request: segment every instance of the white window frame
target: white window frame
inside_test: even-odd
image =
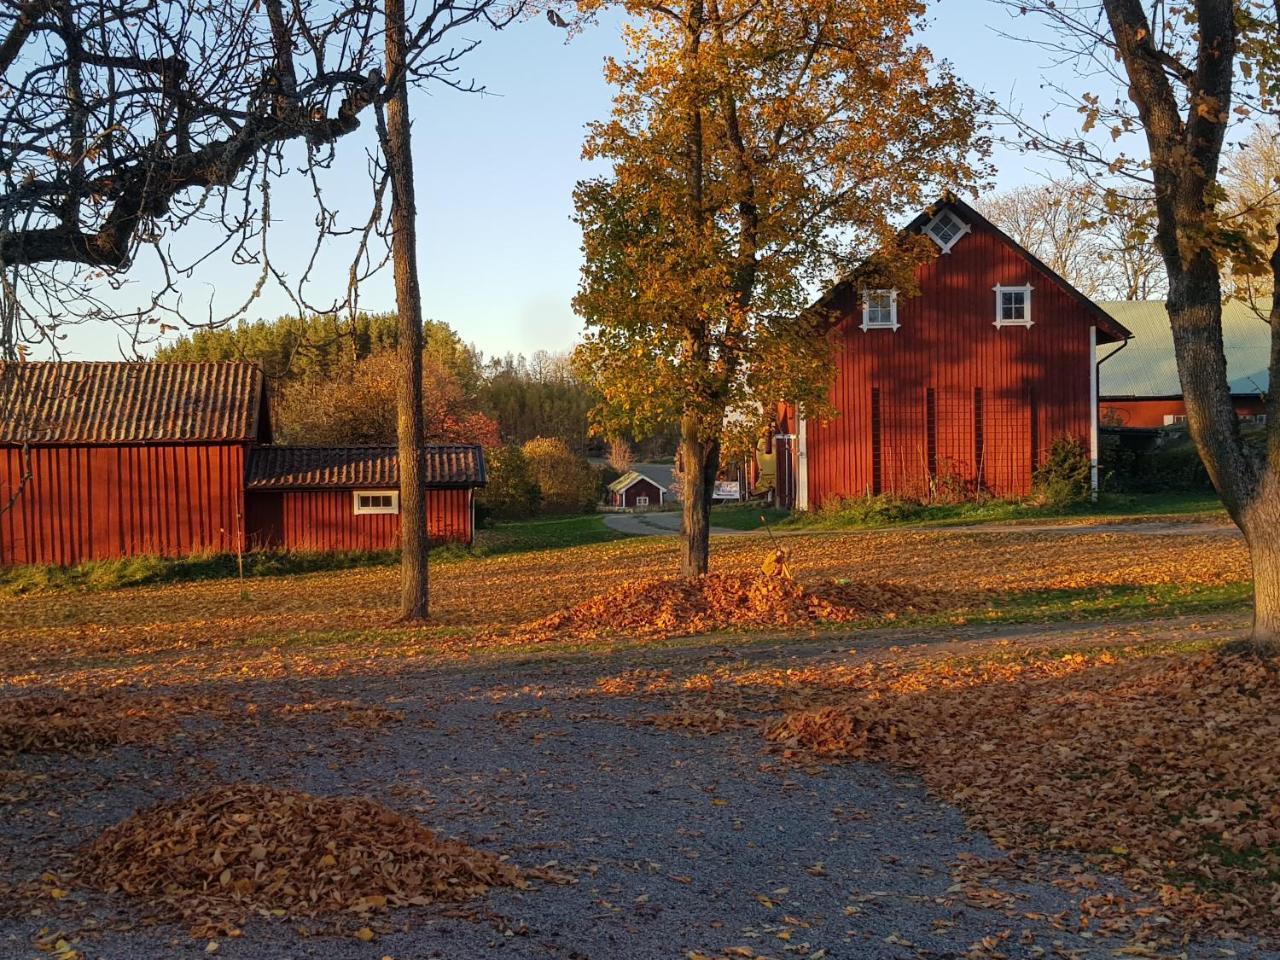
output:
[[[1009,326],[1031,327],[1034,323],[1032,316],[1032,295],[1034,288],[1031,284],[1008,286],[999,284],[993,288],[996,294],[995,298],[996,318],[994,324],[997,328]],[[1024,297],[1024,317],[1020,319],[1003,319],[1003,297],[1004,293],[1022,293]]]
[[[399,513],[399,490],[358,490],[353,492],[353,507],[355,515],[390,515]],[[361,504],[361,498],[370,496],[390,496],[391,500],[390,506],[370,506]]]
[[[953,211],[949,208],[943,208],[931,219],[925,227],[925,232],[933,242],[939,246],[941,253],[948,255],[957,242],[972,230],[971,225],[962,219]],[[948,217],[956,222],[959,226],[959,230],[950,240],[945,242],[933,233],[933,229],[944,217]]]
[[[864,290],[862,294],[862,322],[861,327],[863,331],[884,329],[896,331],[900,328],[897,317],[897,289],[882,289]],[[878,295],[888,294],[890,298],[890,322],[886,323],[882,322],[872,323],[870,319],[870,299],[873,294]]]
[[[638,495],[635,499],[635,505],[638,509],[642,507],[647,508],[650,504],[650,498],[647,496],[642,496]]]

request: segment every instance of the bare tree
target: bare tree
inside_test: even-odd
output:
[[[149,0],[15,0],[0,6],[0,59],[5,93],[0,108],[0,359],[15,360],[39,343],[55,354],[69,324],[113,320],[124,330],[136,356],[156,331],[194,320],[182,310],[181,289],[201,266],[220,258],[252,267],[257,277],[238,307],[194,321],[216,326],[243,312],[270,281],[284,288],[300,311],[355,314],[361,280],[384,264],[394,243],[404,371],[400,460],[404,485],[406,617],[426,615],[424,496],[418,472],[421,443],[421,311],[414,254],[412,164],[408,152],[408,89],[431,80],[474,91],[457,73],[459,62],[478,42],[451,38],[468,25],[502,26],[521,12],[520,0],[423,0],[406,16],[402,0],[390,0],[385,10],[361,0],[235,0],[208,5]],[[316,210],[310,255],[299,278],[291,280],[271,257],[271,185],[298,171],[308,179]],[[378,111],[381,155],[370,148],[371,202],[345,221],[324,188],[339,140],[354,133],[367,112]],[[351,265],[338,291],[316,263],[323,245],[344,236],[352,249]],[[117,295],[127,273],[146,256],[152,281],[144,302],[124,309]],[[314,284],[325,290],[323,303],[311,302]],[[295,252],[301,239],[294,230],[286,240]],[[389,183],[393,194],[389,212],[382,203]],[[170,242],[179,229],[185,238],[181,249]]]
[[[400,490],[401,586],[400,616],[405,620],[424,620],[428,615],[429,599],[426,491],[421,458],[424,440],[422,367],[423,317],[418,274],[416,213],[407,72],[405,0],[384,0],[386,73],[391,87],[379,131],[391,183],[392,255],[398,316],[397,437]]]
[[[625,438],[618,436],[610,440],[608,451],[608,465],[620,473],[626,473],[631,469],[634,462],[634,452],[630,443]]]
[[[1144,300],[1164,294],[1163,262],[1150,236],[1150,199],[1109,195],[1089,181],[1064,178],[1016,188],[990,197],[981,206],[986,217],[1088,297],[1098,300]]]
[[[1227,151],[1224,157],[1221,180],[1225,195],[1223,215],[1228,222],[1234,221],[1238,229],[1268,245],[1275,246],[1271,228],[1280,220],[1280,129],[1273,121],[1256,126],[1234,150]],[[1224,271],[1224,287],[1231,296],[1250,301],[1259,307],[1258,301],[1272,296],[1276,287],[1270,271],[1247,270],[1242,272],[1233,270],[1228,262]]]
[[[1221,166],[1230,153],[1228,133],[1233,124],[1251,124],[1276,115],[1280,73],[1280,5],[1218,0],[1166,4],[1160,0],[997,0],[1017,15],[1035,14],[1053,28],[1049,46],[1058,65],[1070,65],[1097,90],[1075,98],[1081,127],[1066,133],[1012,117],[1029,146],[1056,154],[1081,174],[1104,172],[1125,185],[1141,184],[1152,193],[1155,242],[1162,256],[1168,282],[1168,311],[1191,435],[1218,493],[1249,544],[1254,574],[1253,648],[1273,654],[1280,650],[1280,397],[1273,391],[1267,398],[1268,423],[1264,449],[1245,444],[1231,400],[1222,335],[1223,277],[1270,274],[1273,283],[1280,274],[1275,238],[1280,222],[1259,203],[1229,204]],[[1272,329],[1270,380],[1280,383],[1280,306],[1272,305],[1268,319]]]

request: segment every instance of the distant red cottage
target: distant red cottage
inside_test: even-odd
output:
[[[0,564],[73,564],[84,560],[139,555],[172,556],[262,548],[320,551],[393,548],[399,541],[398,475],[394,448],[304,448],[271,446],[271,423],[262,373],[250,363],[0,363]],[[470,542],[473,535],[473,493],[485,480],[483,454],[478,447],[451,446],[425,448],[430,535],[440,541]]]
[[[929,236],[940,254],[917,269],[920,294],[907,298],[892,290],[867,290],[846,281],[829,292],[819,304],[843,317],[835,332],[835,367],[832,400],[840,415],[826,423],[797,421],[793,409],[781,410],[776,432],[780,445],[778,492],[782,502],[802,509],[817,508],[834,499],[888,493],[921,498],[949,484],[1011,497],[1029,493],[1033,472],[1051,440],[1064,434],[1081,440],[1097,459],[1097,346],[1128,339],[1127,329],[963,202],[950,195],[914,220],[909,229]]]

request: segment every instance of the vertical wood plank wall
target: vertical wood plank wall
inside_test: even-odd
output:
[[[1020,496],[1030,491],[1034,446],[1040,454],[1056,436],[1070,435],[1087,444],[1090,428],[1090,370],[1089,329],[1097,320],[1083,305],[984,224],[977,224],[951,250],[919,268],[920,296],[898,298],[898,329],[861,330],[861,294],[849,290],[837,305],[848,317],[835,334],[835,376],[831,399],[841,415],[831,421],[808,425],[809,501],[814,508],[833,498],[871,494],[877,485],[885,492],[917,497],[929,493],[931,460],[938,476],[974,486],[979,477],[976,397],[981,396],[982,480],[995,496]],[[996,285],[1017,286],[1030,283],[1034,288],[1031,298],[1033,327],[996,327]]]
[[[233,552],[244,528],[243,504],[244,448],[236,444],[142,444],[136,445],[30,447],[26,453],[19,447],[0,447],[0,506],[16,495],[11,507],[0,514],[0,563],[69,565],[81,561],[143,554],[177,556],[201,552]],[[31,475],[24,485],[20,482],[28,463]]]
[[[248,493],[249,543],[256,548],[271,548],[305,552],[327,551],[387,550],[399,547],[399,516],[395,514],[354,514],[352,489],[252,492]],[[470,543],[472,535],[471,491],[467,489],[428,489],[427,498],[429,536],[436,542]]]

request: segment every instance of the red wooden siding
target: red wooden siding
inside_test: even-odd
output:
[[[243,523],[244,448],[240,445],[211,443],[86,446],[37,446],[28,449],[31,478],[23,485],[24,453],[20,447],[0,447],[0,505],[18,493],[12,507],[0,514],[0,564],[72,564],[85,560],[147,554],[177,556],[206,551],[226,552],[235,550]]]
[[[1137,398],[1131,399],[1101,400],[1100,405],[1100,418],[1103,426],[1127,428],[1157,428],[1165,425],[1164,416],[1186,416],[1186,408],[1183,400],[1176,398]],[[1256,417],[1265,414],[1265,403],[1261,397],[1234,397],[1233,403],[1237,417]]]
[[[399,545],[399,516],[395,514],[355,514],[352,489],[324,489],[250,492],[247,496],[249,542],[251,547],[311,552],[377,550],[396,549]],[[437,542],[470,543],[472,538],[471,490],[466,489],[428,489],[428,525],[430,537]]]
[[[1056,435],[1070,435],[1087,444],[1090,432],[1090,327],[1098,321],[1088,308],[997,233],[978,220],[951,251],[919,267],[920,296],[898,298],[898,330],[862,330],[861,293],[845,289],[834,304],[848,317],[835,334],[835,377],[831,397],[841,416],[827,423],[807,423],[808,503],[814,508],[833,498],[885,492],[920,498],[929,492],[931,461],[937,477],[955,476],[971,487],[980,483],[997,496],[1021,496],[1029,491],[1034,459]],[[1017,286],[1032,283],[1031,326],[996,327],[996,285]]]
[[[658,507],[662,502],[663,494],[658,485],[646,479],[636,481],[621,493],[610,492],[610,502],[612,506],[633,509],[637,506],[636,501],[638,497],[649,497],[647,507]]]

